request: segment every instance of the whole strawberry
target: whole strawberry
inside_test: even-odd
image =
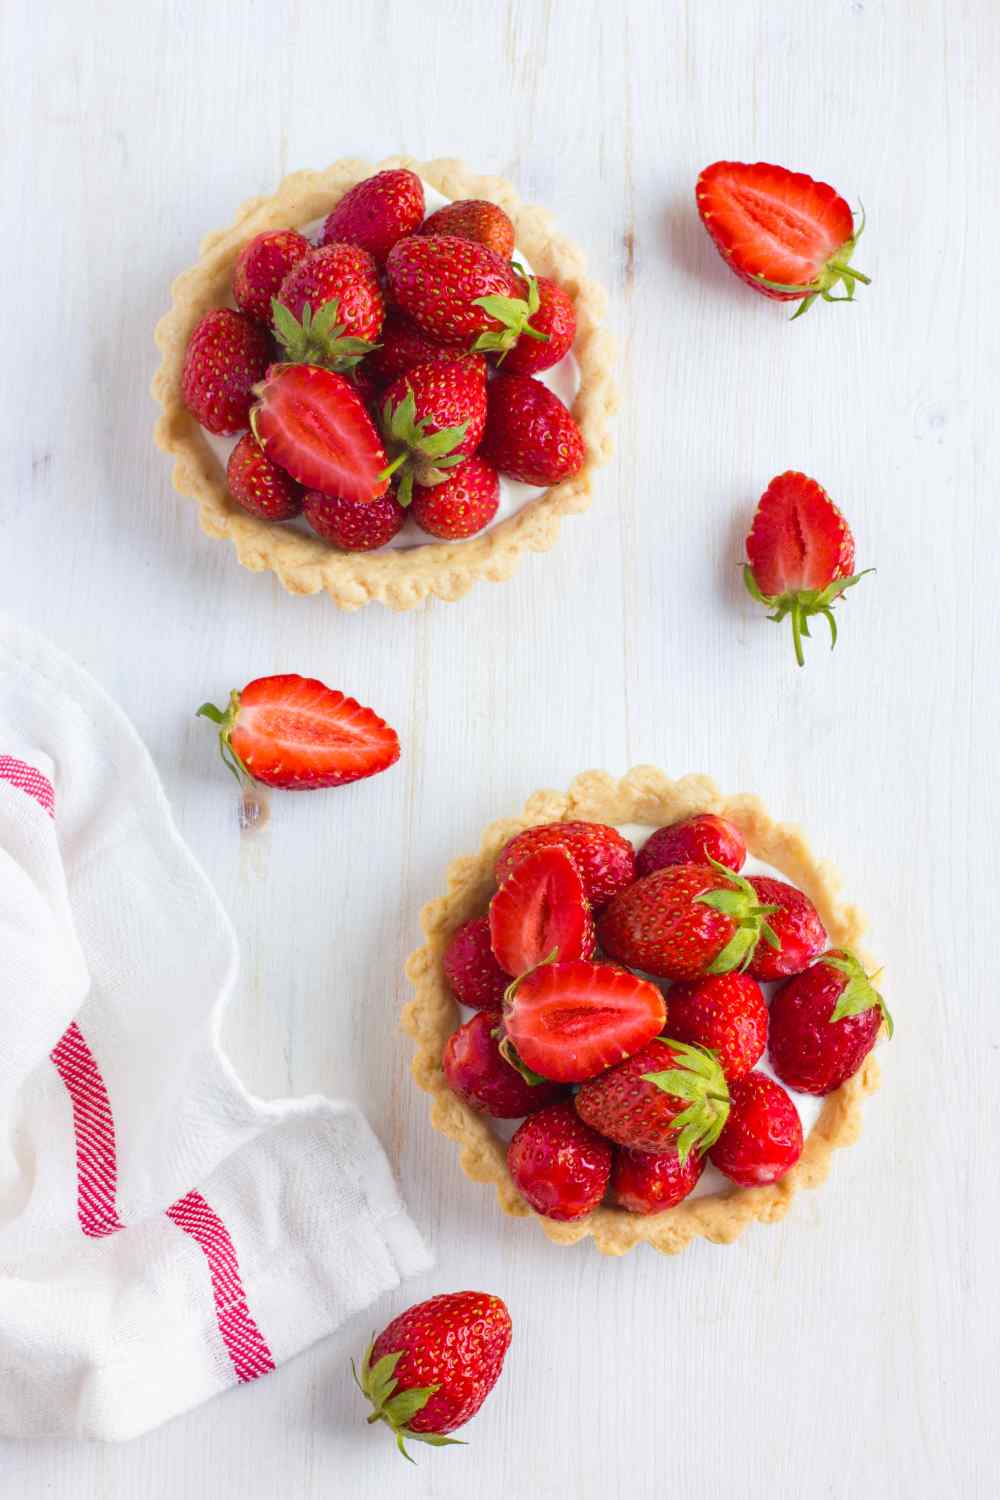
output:
[[[390,469],[397,477],[399,502],[409,506],[415,483],[428,488],[443,482],[453,468],[477,450],[486,420],[486,362],[479,356],[466,356],[452,363],[434,362],[414,367],[387,388],[382,399],[380,422],[390,461]]]
[[[610,957],[642,971],[673,980],[689,980],[746,967],[759,947],[779,942],[770,924],[771,907],[765,904],[749,881],[719,865],[681,864],[657,870],[634,883],[614,898],[599,920],[598,935],[601,948]]]
[[[336,322],[343,326],[348,337],[371,343],[378,339],[384,318],[384,303],[375,263],[365,250],[346,244],[328,244],[312,250],[292,267],[282,283],[277,299],[295,320],[301,320],[307,303],[314,319],[326,304],[336,301]]]
[[[747,964],[747,973],[757,980],[768,981],[784,978],[803,971],[827,946],[827,933],[812,901],[799,889],[774,877],[750,876],[748,882],[758,901],[768,912],[768,925],[777,943],[758,943]]]
[[[270,325],[272,317],[272,299],[276,297],[285,278],[293,266],[314,248],[305,237],[293,229],[279,229],[261,232],[250,240],[239,253],[234,267],[233,292],[236,303],[241,310],[263,323]]]
[[[515,235],[513,224],[505,212],[497,205],[486,200],[458,200],[444,206],[428,216],[419,230],[420,235],[446,235],[479,242],[487,246],[506,261],[510,260],[514,253]]]
[[[492,951],[489,918],[482,916],[465,923],[454,932],[444,952],[442,964],[446,978],[460,1003],[472,1009],[488,1011],[499,1017],[505,991],[510,983],[510,976],[499,965]]]
[[[729,1112],[729,1094],[724,1074],[711,1052],[670,1039],[654,1039],[625,1061],[583,1084],[574,1100],[579,1116],[597,1132],[622,1146],[653,1153],[675,1150],[684,1162],[693,1150],[702,1155],[718,1138]]]
[[[576,1219],[593,1211],[601,1202],[607,1187],[611,1169],[612,1151],[609,1143],[583,1122],[570,1102],[553,1104],[531,1115],[519,1126],[509,1145],[507,1156],[509,1170],[518,1190],[535,1211],[554,1220],[565,1221]]]
[[[720,1135],[708,1153],[711,1163],[739,1186],[750,1187],[770,1184],[784,1176],[798,1160],[804,1147],[801,1122],[794,1104],[785,1090],[766,1075],[755,1071],[731,1084],[729,1113]]]
[[[351,1363],[356,1383],[374,1407],[368,1422],[385,1421],[394,1434],[399,1451],[409,1459],[405,1441],[415,1440],[439,1447],[455,1441],[444,1436],[473,1418],[498,1380],[511,1339],[511,1320],[505,1304],[498,1297],[478,1292],[466,1291],[436,1296],[401,1313],[374,1340],[362,1360],[360,1372]]]
[[[432,338],[407,316],[394,307],[387,311],[377,346],[365,359],[363,368],[370,376],[376,389],[381,390],[416,366],[437,361],[451,362],[462,357],[466,352],[464,345],[457,342],[443,344]]]
[[[412,236],[397,242],[387,260],[386,269],[391,299],[429,335],[444,342],[459,342],[471,349],[483,334],[500,334],[508,324],[485,307],[484,300],[498,297],[513,305],[506,308],[508,314],[526,315],[526,305],[519,296],[519,281],[509,262],[485,245],[451,235]]]
[[[504,1057],[494,1031],[498,1024],[496,1017],[481,1012],[457,1029],[449,1038],[442,1057],[442,1069],[450,1088],[474,1110],[502,1119],[522,1118],[557,1101],[566,1092],[557,1084],[543,1080],[532,1083]]]
[[[425,203],[422,183],[417,175],[406,169],[390,169],[376,174],[357,184],[346,193],[324,222],[320,239],[325,244],[340,242],[359,247],[371,255],[379,266],[383,266],[390,251],[398,239],[415,231],[423,220]]]
[[[883,1023],[890,1038],[893,1023],[881,995],[875,989],[859,960],[849,952],[834,950],[827,953],[809,969],[784,983],[771,1000],[769,1054],[774,1071],[791,1089],[816,1095],[827,1095],[856,1073],[874,1046]]]
[[[526,829],[507,842],[496,863],[496,879],[501,883],[511,874],[521,860],[543,847],[561,847],[571,855],[583,880],[586,898],[595,911],[602,909],[612,897],[635,880],[635,854],[632,844],[612,826],[594,822],[569,821],[540,825]]]
[[[670,825],[660,828],[651,835],[636,858],[636,874],[641,877],[666,866],[684,863],[704,863],[711,859],[737,872],[741,870],[747,855],[746,844],[740,832],[731,822],[713,814],[697,814]]]
[[[227,466],[227,483],[232,498],[246,511],[267,521],[283,521],[293,518],[302,512],[303,498],[302,487],[289,475],[266,456],[250,432],[243,435],[231,451]]]
[[[711,976],[692,982],[673,985],[669,992],[670,1035],[679,1040],[711,1050],[715,1054],[729,1082],[749,1072],[763,1055],[768,1035],[768,1010],[759,984],[747,974],[729,973]]]
[[[405,524],[407,512],[399,503],[394,493],[390,492],[368,503],[324,495],[313,491],[306,494],[303,506],[304,518],[316,533],[340,549],[347,551],[372,551],[384,546],[394,538]]]
[[[627,1148],[618,1148],[614,1153],[611,1180],[611,1195],[617,1204],[631,1213],[645,1215],[662,1212],[682,1201],[696,1186],[704,1169],[705,1157],[696,1151],[691,1151],[685,1161],[681,1160],[675,1148],[659,1153],[640,1152]]]
[[[582,469],[586,457],[583,437],[572,415],[555,394],[540,382],[528,376],[500,373],[488,386],[487,419],[481,454],[504,475],[536,487],[549,487],[574,476]]]
[[[528,326],[519,333],[514,344],[505,352],[501,352],[501,367],[506,374],[532,375],[554,366],[568,353],[573,344],[576,331],[576,315],[573,300],[558,283],[547,277],[525,278],[521,280],[519,294],[528,305]]]
[[[441,483],[428,488],[414,483],[410,514],[417,525],[428,534],[447,540],[463,539],[478,533],[493,520],[498,510],[500,498],[499,478],[495,469],[476,454],[452,469]]]
[[[240,312],[225,307],[208,312],[200,321],[192,333],[186,350],[181,379],[182,396],[186,406],[204,428],[215,435],[232,435],[248,427],[254,385],[263,377],[270,358],[270,347],[267,332],[257,321]]]
[[[791,470],[773,479],[759,501],[746,542],[745,586],[752,597],[774,612],[768,617],[777,623],[790,616],[796,660],[800,666],[804,664],[803,637],[810,637],[809,620],[818,614],[826,619],[831,635],[831,650],[837,641],[837,628],[832,607],[837,599],[871,570],[854,574],[855,541],[845,518],[816,481]]]

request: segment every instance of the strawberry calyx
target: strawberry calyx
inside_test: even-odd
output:
[[[742,972],[748,967],[761,940],[778,951],[782,944],[765,917],[779,909],[776,904],[761,904],[756,891],[749,880],[719,862],[706,852],[707,863],[728,882],[726,888],[702,892],[694,900],[724,914],[736,924],[736,931],[705,971],[706,974],[723,974],[738,969]]]
[[[760,589],[750,564],[743,564],[743,578],[747,590],[756,601],[773,611],[768,618],[779,623],[787,616],[791,617],[795,655],[799,666],[804,666],[803,638],[810,638],[809,619],[819,614],[826,619],[831,635],[831,651],[837,643],[837,625],[832,610],[833,603],[867,574],[876,571],[870,568],[848,576],[834,579],[821,589],[790,591],[780,595],[767,595]]]
[[[841,992],[828,1021],[834,1023],[846,1017],[861,1014],[877,1007],[881,1012],[888,1038],[893,1038],[894,1024],[883,997],[874,987],[873,980],[878,978],[878,972],[869,976],[859,959],[847,950],[834,950],[820,958],[819,962],[842,973],[847,979],[847,983]]]
[[[788,284],[770,280],[759,274],[753,278],[769,290],[791,294],[798,293],[803,298],[790,321],[794,321],[807,312],[819,297],[826,302],[853,302],[858,282],[866,286],[871,284],[871,279],[849,263],[865,226],[865,215],[862,207],[860,224],[852,237],[845,241],[824,265],[812,282],[804,284]],[[843,295],[834,295],[832,290],[840,284],[844,287]]]
[[[640,1075],[642,1079],[653,1084],[663,1092],[687,1101],[687,1107],[673,1119],[673,1125],[677,1133],[676,1149],[681,1163],[685,1163],[693,1148],[702,1156],[714,1145],[722,1131],[730,1112],[730,1096],[725,1076],[716,1054],[708,1048],[663,1037],[659,1041],[671,1049],[679,1065],[665,1070]]]
[[[400,1350],[387,1354],[372,1365],[371,1360],[375,1339],[374,1335],[362,1359],[360,1373],[352,1358],[351,1367],[354,1380],[362,1394],[371,1402],[373,1409],[367,1420],[370,1425],[383,1420],[394,1434],[398,1450],[408,1461],[414,1462],[405,1445],[407,1440],[414,1440],[434,1446],[461,1445],[461,1441],[433,1432],[414,1432],[408,1424],[439,1389],[439,1385],[399,1390],[395,1370],[404,1351]]]
[[[231,738],[240,708],[241,694],[234,689],[230,695],[229,703],[225,711],[208,702],[201,704],[195,715],[205,717],[220,727],[218,736],[220,757],[242,788],[255,781],[254,777],[232,746]]]
[[[311,364],[340,373],[352,371],[364,357],[379,346],[367,340],[346,335],[346,323],[338,323],[339,299],[335,298],[322,304],[314,315],[309,302],[304,303],[300,320],[275,297],[271,303],[274,332],[284,351],[285,362],[296,364]]]
[[[491,1033],[497,1041],[500,1054],[509,1065],[517,1071],[528,1085],[533,1087],[551,1082],[541,1074],[529,1067],[521,1058],[511,1039],[498,1027]]]
[[[428,488],[440,484],[449,478],[449,470],[466,460],[467,454],[459,450],[468,430],[468,421],[459,425],[428,432],[429,417],[416,418],[416,402],[412,388],[407,387],[406,396],[394,407],[387,398],[380,414],[380,427],[391,461],[379,478],[387,478],[399,471],[397,499],[404,508],[412,504],[414,483]]]
[[[539,309],[540,301],[537,280],[514,261],[513,269],[528,287],[527,298],[516,298],[495,294],[474,299],[473,305],[483,308],[492,318],[503,325],[501,329],[483,332],[471,347],[475,352],[499,352],[501,364],[504,357],[522,336],[541,342],[549,342],[549,335],[531,326],[530,320]]]

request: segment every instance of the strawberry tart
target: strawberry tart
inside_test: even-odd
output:
[[[523,204],[509,184],[446,159],[425,163],[395,157],[376,167],[345,158],[322,172],[299,172],[286,178],[273,196],[245,203],[232,226],[205,238],[198,263],[173,283],[173,305],[155,330],[162,358],[152,389],[162,408],[155,441],[174,458],[174,487],[197,502],[204,531],[233,543],[240,563],[253,570],[272,570],[292,594],[326,592],[343,609],[356,609],[374,599],[402,611],[432,596],[457,600],[480,578],[509,578],[523,550],[547,550],[556,540],[561,519],[589,505],[591,470],[610,455],[609,419],[616,403],[610,338],[602,327],[604,292],[585,276],[583,256],[541,209]]]
[[[753,796],[725,797],[702,775],[672,781],[653,767],[636,767],[619,782],[598,771],[579,776],[565,795],[543,790],[530,799],[521,818],[496,822],[485,830],[479,852],[450,866],[447,895],[426,905],[421,918],[427,940],[406,965],[415,992],[402,1021],[416,1045],[413,1076],[433,1098],[432,1124],[461,1145],[460,1164],[472,1180],[491,1182],[506,1213],[535,1216],[550,1239],[567,1245],[591,1235],[602,1252],[616,1256],[642,1242],[675,1254],[697,1237],[730,1243],[751,1223],[781,1219],[799,1187],[817,1187],[829,1173],[832,1152],[857,1140],[864,1096],[879,1086],[874,1045],[893,1033],[876,966],[858,944],[864,921],[856,908],[842,904],[830,866],[814,856],[799,828],[776,823]]]

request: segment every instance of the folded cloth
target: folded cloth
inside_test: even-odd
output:
[[[426,1249],[403,1207],[378,1140],[355,1107],[315,1096],[265,1103],[245,1091],[218,1045],[222,1011],[238,977],[235,935],[220,903],[177,831],[150,757],[122,713],[81,669],[38,637],[0,617],[0,1434],[125,1439],[150,1429],[228,1387],[263,1376],[429,1262]]]

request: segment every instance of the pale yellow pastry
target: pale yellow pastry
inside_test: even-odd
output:
[[[174,457],[173,486],[198,504],[202,529],[211,536],[231,541],[241,564],[254,571],[271,569],[290,593],[311,595],[324,589],[339,607],[352,611],[375,599],[398,611],[412,608],[431,596],[451,601],[461,598],[480,577],[499,582],[512,576],[523,550],[545,551],[556,542],[562,517],[585,510],[590,502],[591,470],[607,461],[611,452],[609,421],[618,401],[613,379],[613,343],[602,323],[606,299],[602,287],[586,277],[584,254],[558,230],[545,209],[523,203],[507,181],[477,174],[457,160],[417,161],[397,156],[376,164],[343,158],[322,171],[300,171],[285,178],[274,195],[245,202],[231,227],[206,236],[197,264],[173,282],[173,305],[157,326],[155,337],[163,357],[151,391],[164,410],[154,430],[158,446]],[[230,304],[233,265],[243,244],[265,229],[306,226],[328,214],[349,188],[375,172],[407,166],[448,199],[486,198],[502,206],[514,224],[517,245],[535,272],[557,280],[573,298],[578,318],[574,351],[581,379],[572,409],[585,441],[586,461],[580,474],[529,499],[519,510],[471,539],[362,553],[341,552],[317,536],[295,527],[266,522],[240,509],[228,496],[224,462],[181,398],[181,372],[188,339],[199,319],[212,308]]]
[[[432,1095],[432,1124],[459,1144],[461,1166],[471,1179],[494,1184],[502,1210],[514,1216],[533,1214],[507,1172],[506,1145],[490,1119],[473,1111],[449,1089],[440,1066],[443,1049],[461,1014],[442,971],[442,955],[455,928],[484,911],[495,888],[493,871],[498,854],[509,839],[526,827],[558,821],[589,820],[617,826],[644,825],[651,830],[698,812],[713,812],[733,822],[742,832],[751,856],[778,870],[812,899],[824,923],[832,946],[851,948],[870,969],[873,963],[857,942],[865,924],[859,909],[840,901],[838,878],[829,864],[814,855],[799,827],[775,822],[757,797],[723,795],[709,778],[693,774],[674,782],[656,768],[639,765],[619,781],[594,770],[578,776],[565,794],[543,789],[530,798],[521,817],[494,822],[485,830],[478,853],[457,858],[447,870],[447,894],[425,906],[420,917],[428,942],[410,956],[405,970],[416,992],[402,1013],[402,1025],[417,1044],[412,1070],[418,1085]],[[870,1054],[857,1074],[824,1099],[797,1163],[777,1184],[749,1189],[732,1187],[687,1199],[658,1215],[637,1215],[606,1205],[585,1217],[564,1223],[533,1215],[551,1241],[569,1245],[591,1235],[601,1252],[617,1256],[644,1242],[665,1253],[678,1253],[698,1236],[723,1244],[735,1240],[752,1221],[773,1222],[783,1217],[799,1187],[817,1187],[828,1176],[833,1150],[852,1144],[859,1136],[863,1098],[879,1086],[879,1065]]]

